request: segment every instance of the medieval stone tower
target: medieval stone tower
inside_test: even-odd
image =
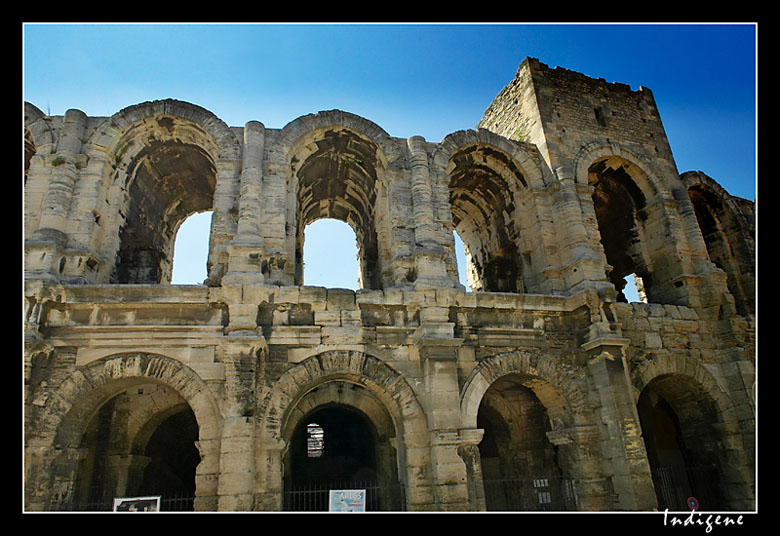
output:
[[[715,180],[699,172],[678,173],[652,93],[526,59],[474,129],[455,132],[438,141],[393,138],[373,122],[341,110],[302,116],[278,130],[254,121],[232,128],[203,108],[172,99],[132,105],[109,117],[89,117],[76,109],[54,118],[25,103],[25,299],[24,336],[25,508],[30,511],[110,508],[111,497],[161,495],[163,508],[221,511],[273,511],[323,507],[315,502],[303,506],[301,489],[363,488],[374,510],[625,510],[687,509],[680,501],[696,495],[703,510],[742,510],[754,508],[755,382],[754,202],[730,196]],[[319,218],[336,218],[351,225],[359,248],[360,290],[306,286],[303,268],[304,228]],[[212,210],[207,278],[201,285],[171,285],[174,238],[184,218]],[[470,292],[458,281],[453,232],[465,242]],[[633,276],[643,299],[627,304],[622,288]]]

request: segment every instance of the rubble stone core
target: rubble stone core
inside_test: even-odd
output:
[[[154,495],[186,497],[188,509],[207,511],[273,511],[297,509],[296,490],[304,486],[363,485],[375,490],[370,509],[416,511],[543,510],[634,511],[688,509],[682,501],[694,494],[704,510],[752,510],[755,506],[755,258],[753,201],[733,197],[701,171],[678,173],[652,93],[526,59],[474,129],[453,132],[440,141],[394,138],[369,120],[338,109],[300,117],[278,130],[256,121],[232,128],[202,107],[173,99],[136,104],[107,117],[89,117],[77,110],[51,117],[25,102],[25,308],[24,328],[25,510],[103,509],[106,498]],[[302,229],[319,218],[342,219],[355,231],[360,269],[360,290],[306,286]],[[174,237],[188,215],[212,210],[207,279],[200,285],[171,285]],[[453,231],[465,245],[469,291],[459,279]],[[641,301],[628,303],[623,288],[633,276],[641,290]]]

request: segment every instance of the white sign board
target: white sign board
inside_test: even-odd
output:
[[[160,512],[160,502],[161,496],[147,496],[145,497],[114,498],[113,503],[113,512]]]
[[[329,511],[334,512],[365,512],[365,506],[366,490],[330,490],[329,501]]]

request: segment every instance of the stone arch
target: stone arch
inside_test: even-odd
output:
[[[703,365],[693,361],[680,354],[656,355],[632,367],[630,374],[634,389],[634,395],[637,400],[642,391],[654,380],[665,377],[678,376],[689,379],[701,395],[709,399],[717,408],[718,413],[724,421],[736,422],[737,418],[733,404],[725,386]]]
[[[518,173],[522,175],[524,186],[528,188],[544,187],[550,183],[552,178],[541,165],[536,147],[530,144],[514,142],[486,129],[478,129],[476,130],[462,130],[447,135],[437,146],[433,156],[433,164],[437,169],[446,171],[451,164],[453,155],[464,147],[476,144],[477,145],[491,146],[507,155],[509,159],[506,163],[506,172],[513,174]]]
[[[315,355],[294,366],[278,379],[260,404],[258,425],[263,444],[287,444],[292,428],[307,411],[322,402],[332,384],[343,384],[357,387],[358,393],[346,394],[343,400],[355,405],[376,423],[378,432],[388,434],[395,430],[398,472],[407,489],[407,503],[412,507],[416,504],[429,504],[431,500],[431,483],[425,466],[428,446],[427,429],[424,413],[414,392],[402,375],[377,358],[361,352],[334,350]]]
[[[721,199],[724,203],[733,204],[732,196],[714,179],[701,171],[688,171],[681,174],[680,179],[689,191],[693,187],[698,186],[705,187],[710,190]]]
[[[727,286],[734,298],[737,311],[741,314],[752,314],[755,308],[754,300],[755,290],[755,232],[752,211],[744,207],[748,202],[731,196],[712,178],[701,172],[686,172],[681,175],[681,179],[687,190],[702,237],[710,260],[727,275]]]
[[[360,267],[359,286],[365,289],[379,289],[385,284],[384,272],[391,259],[388,240],[390,223],[387,211],[377,210],[378,205],[387,206],[388,200],[385,173],[391,163],[399,159],[399,153],[386,133],[374,123],[353,114],[336,110],[301,117],[284,127],[269,149],[268,158],[284,170],[288,199],[287,226],[286,230],[288,243],[294,243],[294,277],[296,284],[303,284],[303,247],[305,226],[321,218],[332,218],[347,222],[355,233]]]
[[[189,216],[197,212],[214,210],[211,234],[211,242],[224,242],[230,228],[230,208],[236,200],[226,206],[216,202],[222,191],[232,191],[229,184],[240,174],[241,150],[239,142],[227,125],[205,109],[185,102],[170,99],[143,103],[125,108],[98,125],[85,145],[84,153],[103,162],[101,186],[109,203],[111,214],[101,220],[115,222],[115,227],[104,230],[101,242],[104,258],[117,260],[109,276],[112,283],[170,283],[173,254],[173,242],[180,225]],[[210,271],[218,259],[209,259]]]
[[[648,424],[647,409],[661,404],[678,424],[677,439],[690,479],[692,470],[707,470],[707,479],[700,484],[701,493],[715,489],[720,496],[713,496],[708,499],[717,502],[717,509],[753,509],[754,490],[753,453],[755,436],[751,431],[755,422],[741,423],[739,413],[725,383],[704,365],[690,360],[683,355],[670,354],[661,356],[653,356],[633,368],[630,374],[634,389],[645,441],[654,477],[662,462],[655,453],[655,447],[647,441],[656,441],[656,431]],[[666,501],[659,494],[659,501]],[[691,479],[690,486],[697,485]]]
[[[29,102],[25,102],[24,116],[25,172],[29,167],[30,161],[33,155],[38,154],[49,154],[53,152],[54,148],[54,139],[51,126],[45,115],[41,110]]]
[[[295,496],[293,490],[310,489],[344,482],[357,487],[379,488],[369,492],[367,508],[371,510],[404,510],[399,475],[399,439],[392,417],[381,401],[368,389],[346,380],[332,380],[318,385],[301,398],[289,413],[282,433],[287,445],[284,455],[285,510],[300,510],[302,505],[288,499]],[[309,426],[313,426],[319,440],[317,452],[313,454],[308,439]]]
[[[99,156],[105,153],[115,158],[121,158],[126,151],[141,151],[140,147],[132,148],[130,142],[131,138],[125,136],[143,123],[158,117],[173,117],[185,120],[197,126],[201,133],[213,140],[210,155],[214,161],[220,159],[241,160],[241,147],[238,140],[225,123],[208,110],[197,105],[174,99],[164,99],[164,100],[150,101],[129,106],[112,115],[94,129],[93,133],[85,143],[85,154]],[[169,124],[161,127],[166,128],[173,125]]]
[[[447,184],[453,229],[462,239],[466,249],[468,283],[472,290],[483,291],[523,292],[537,290],[526,288],[534,266],[545,266],[528,237],[540,231],[534,217],[535,207],[528,205],[528,188],[545,184],[542,169],[531,153],[504,138],[485,130],[456,132],[445,138],[437,147],[433,161],[438,173],[449,178]]]
[[[512,351],[488,358],[480,362],[466,381],[461,392],[461,412],[464,428],[477,428],[484,434],[479,445],[481,476],[488,510],[534,510],[546,507],[538,503],[536,485],[542,485],[555,509],[577,509],[577,497],[571,486],[572,480],[589,480],[602,477],[581,463],[584,452],[592,451],[593,446],[587,438],[588,446],[581,444],[585,436],[595,437],[597,433],[592,419],[587,414],[587,395],[577,376],[551,359],[524,351]]]
[[[143,451],[143,449],[159,424],[168,418],[180,412],[188,406],[186,403],[175,403],[171,404],[166,404],[163,411],[154,411],[157,409],[151,404],[144,408],[144,414],[137,417],[137,423],[130,438],[129,452],[134,453]]]
[[[593,142],[582,147],[577,153],[573,160],[575,178],[578,183],[588,185],[588,177],[591,167],[595,162],[608,161],[607,166],[615,165],[625,166],[645,198],[649,200],[658,197],[671,200],[672,196],[669,188],[650,162],[616,142],[605,144],[601,142]]]
[[[373,396],[371,391],[367,389],[343,389],[342,384],[337,381],[327,381],[316,386],[295,403],[286,416],[281,434],[284,438],[291,437],[293,428],[313,410],[321,406],[331,403],[349,406],[361,412],[372,421],[376,427],[378,435],[385,437],[395,437],[395,426],[390,415],[385,407]],[[348,382],[353,386],[358,387],[355,383]]]
[[[198,440],[196,445],[202,457],[196,473],[196,509],[208,509],[209,505],[216,504],[216,476],[219,472],[219,447],[221,424],[220,411],[205,382],[191,369],[178,361],[164,356],[139,352],[113,355],[93,362],[76,370],[63,380],[48,396],[43,410],[34,428],[35,432],[26,437],[26,444],[29,451],[27,472],[28,478],[28,495],[34,494],[36,489],[46,489],[49,495],[44,502],[51,504],[72,499],[81,455],[80,441],[95,412],[115,396],[131,387],[150,383],[172,389],[192,411],[198,424]],[[36,481],[38,474],[60,477],[54,485]]]
[[[525,385],[532,390],[546,408],[554,430],[570,426],[588,423],[590,419],[586,416],[587,408],[587,392],[581,382],[568,367],[561,365],[551,358],[524,351],[516,350],[491,357],[479,362],[465,382],[461,392],[461,414],[465,428],[476,428],[478,409],[485,394],[495,381],[505,376],[514,375],[520,377]]]
[[[678,214],[678,204],[687,200],[675,200],[669,180],[676,181],[676,176],[669,179],[659,174],[652,164],[616,143],[607,145],[595,143],[582,148],[574,159],[576,181],[592,188],[592,204],[582,207],[585,217],[596,222],[596,228],[589,231],[594,238],[594,247],[604,255],[606,277],[616,287],[619,301],[628,301],[622,291],[630,276],[639,277],[638,287],[643,289],[648,302],[686,305],[689,291],[680,277],[692,270],[690,254],[686,248],[688,237],[687,227]]]
[[[340,110],[330,110],[302,116],[285,125],[268,149],[270,158],[275,161],[286,162],[290,161],[295,151],[295,147],[300,144],[305,137],[311,133],[323,129],[341,127],[353,130],[374,143],[380,150],[377,155],[384,168],[388,168],[402,158],[401,153],[392,142],[390,135],[374,122],[352,113]]]

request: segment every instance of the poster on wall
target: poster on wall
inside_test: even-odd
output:
[[[161,496],[147,496],[145,497],[117,498],[113,498],[113,512],[160,512],[160,502]]]
[[[334,512],[365,512],[365,504],[366,490],[330,490],[329,501],[329,511]]]

